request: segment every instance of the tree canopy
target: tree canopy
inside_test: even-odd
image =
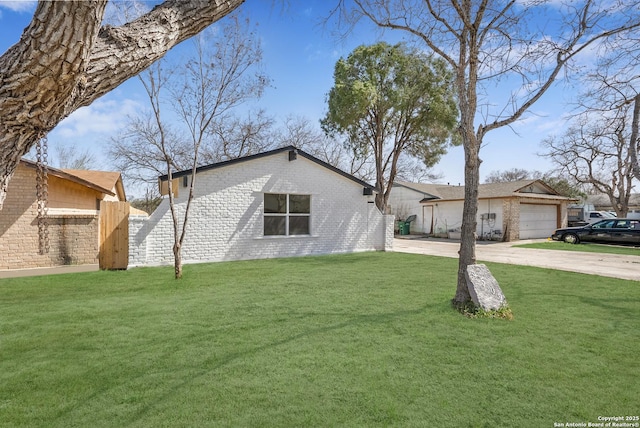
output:
[[[328,111],[322,122],[325,133],[343,135],[346,143],[361,157],[373,157],[376,165],[376,184],[379,190],[375,203],[381,210],[385,209],[393,181],[397,175],[398,163],[401,156],[412,156],[418,158],[428,167],[433,166],[446,151],[446,147],[452,140],[457,123],[458,112],[453,89],[453,75],[444,62],[425,55],[402,44],[390,45],[384,42],[369,46],[359,46],[345,59],[341,59],[335,64],[334,85],[328,95]]]

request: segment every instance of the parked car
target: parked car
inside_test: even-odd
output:
[[[582,242],[595,242],[640,245],[640,219],[619,218],[602,220],[589,225],[557,229],[553,234],[551,238],[557,241],[562,241],[575,244]]]

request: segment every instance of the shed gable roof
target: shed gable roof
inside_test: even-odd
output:
[[[125,200],[126,198],[120,172],[85,170],[63,169],[62,171],[91,183],[93,183],[104,189],[110,189],[109,194],[114,196],[113,189],[115,189],[120,199]]]
[[[302,150],[290,145],[269,151],[247,156],[202,166],[196,168],[196,173],[217,169],[250,161],[287,152],[293,152],[297,155],[305,158],[315,163],[364,187],[377,191],[376,187],[365,182],[352,175],[341,170],[307,153]],[[172,173],[172,179],[178,178],[192,174],[192,169]],[[164,182],[168,180],[168,175],[164,174],[158,178],[160,183]]]
[[[117,194],[113,192],[114,187],[117,192],[121,193],[122,200],[126,200],[122,183],[120,172],[80,170],[63,169],[47,166],[47,170],[48,174],[67,180],[68,180],[106,194],[112,196]],[[21,159],[21,162],[26,166],[34,169],[37,168],[36,162],[26,159]]]

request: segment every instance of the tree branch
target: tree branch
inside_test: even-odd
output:
[[[86,88],[83,95],[73,102],[76,108],[90,103],[97,98],[113,89],[133,75],[137,74],[162,57],[177,44],[199,33],[212,23],[224,17],[242,4],[245,0],[168,0],[138,19],[119,27],[106,26],[100,29],[95,45],[91,53],[90,64],[86,74]]]

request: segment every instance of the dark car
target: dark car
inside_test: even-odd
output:
[[[622,218],[618,219],[608,219],[599,221],[590,225],[558,229],[553,234],[551,238],[557,241],[562,241],[575,244],[582,242],[594,242],[624,244],[640,245],[640,219],[631,219]]]

